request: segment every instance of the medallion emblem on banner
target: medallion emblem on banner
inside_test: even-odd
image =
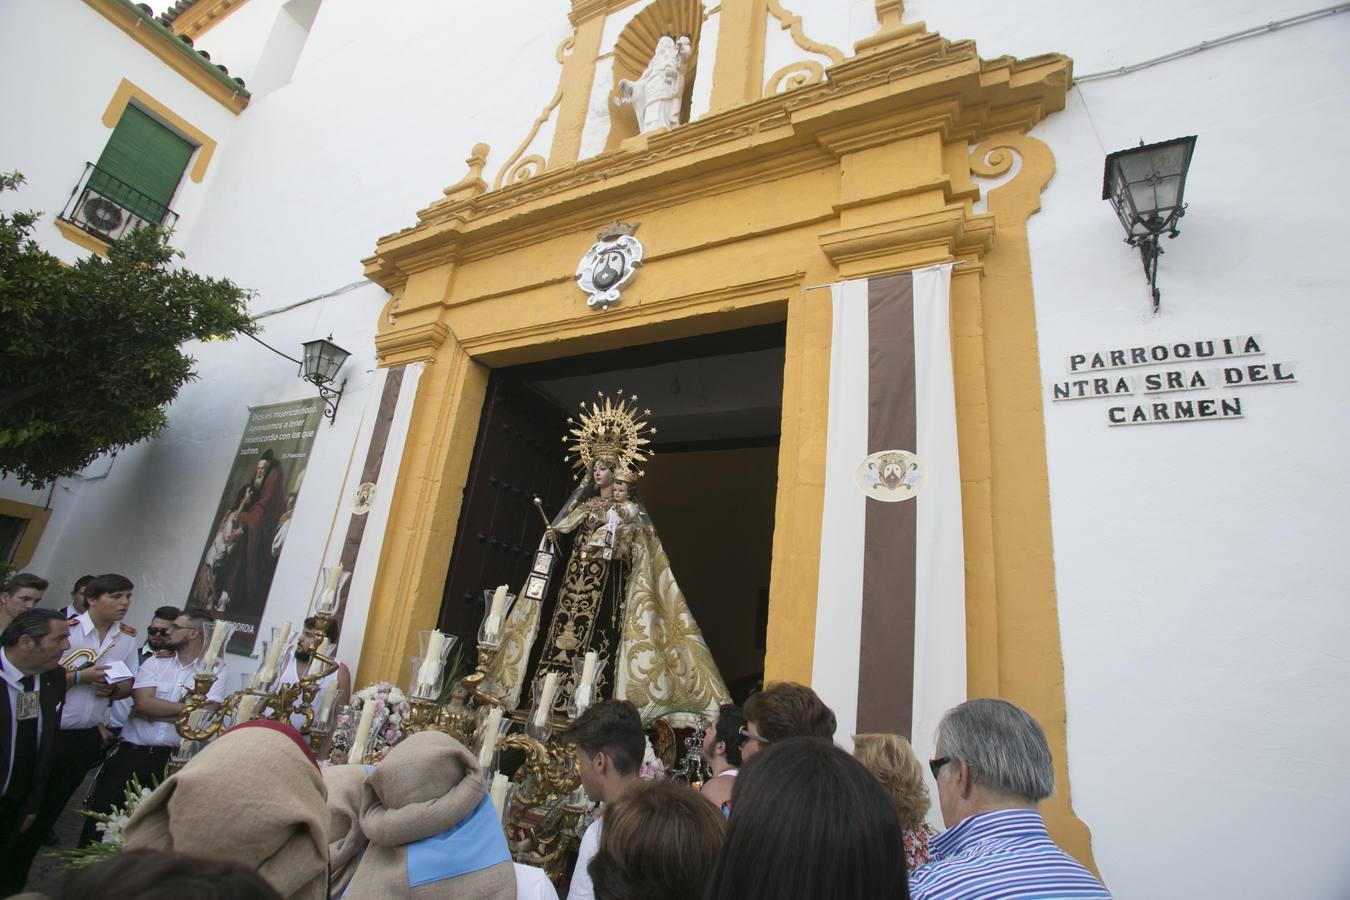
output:
[[[575,277],[579,287],[588,294],[587,302],[590,307],[605,310],[621,301],[621,290],[632,280],[642,263],[644,247],[633,235],[638,226],[616,222],[597,234],[598,240],[580,260]]]
[[[926,470],[916,455],[906,450],[883,450],[871,454],[864,458],[855,471],[855,480],[859,487],[868,497],[885,502],[896,502],[910,499],[922,489],[926,480]]]

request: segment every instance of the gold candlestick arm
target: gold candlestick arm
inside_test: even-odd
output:
[[[193,741],[206,741],[221,731],[226,705],[222,705],[221,714],[213,717],[206,726],[193,726],[191,722],[193,714],[210,703],[208,695],[218,676],[213,672],[199,672],[194,675],[194,684],[180,702],[184,705],[175,723],[176,730],[182,738]],[[231,694],[226,703],[234,698]]]

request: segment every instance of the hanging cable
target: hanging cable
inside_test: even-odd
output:
[[[1270,22],[1210,40],[1147,60],[1118,68],[1096,72],[1074,77],[1073,82],[1077,84],[1116,77],[1129,74],[1220,46],[1269,33],[1279,29],[1323,18],[1350,10],[1350,3],[1340,3],[1313,11]]]
[[[334,290],[291,303],[287,305],[264,311],[252,317],[253,322],[263,318],[289,311],[319,300],[325,299],[344,294],[364,285],[369,284],[369,280],[364,278],[344,285]]]

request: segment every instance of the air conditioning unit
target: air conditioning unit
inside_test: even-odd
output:
[[[129,231],[138,229],[150,223],[129,211],[112,199],[92,190],[87,190],[74,213],[74,223],[87,230],[110,237],[118,237]]]

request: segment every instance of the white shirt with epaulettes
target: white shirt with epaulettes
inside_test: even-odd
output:
[[[104,665],[117,661],[123,662],[134,677],[139,667],[135,629],[122,623],[116,623],[110,626],[101,640],[88,611],[68,621],[70,648],[66,655],[79,650],[88,650],[96,654],[91,666]],[[88,729],[104,723],[109,705],[109,698],[97,696],[94,685],[82,682],[68,687],[60,725],[61,729]]]

